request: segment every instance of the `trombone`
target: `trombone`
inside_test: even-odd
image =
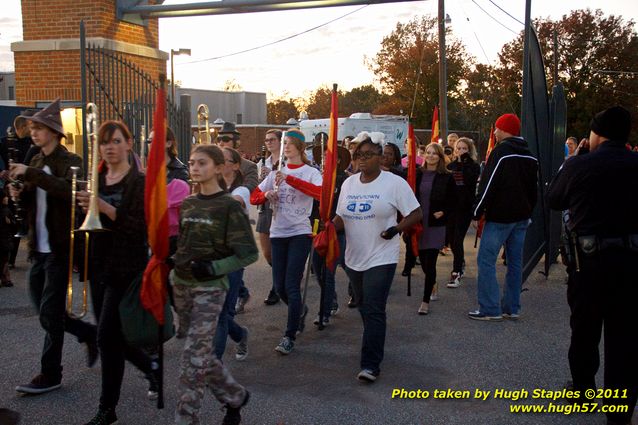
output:
[[[71,167],[72,175],[71,217],[70,236],[69,265],[66,312],[70,317],[80,319],[88,313],[88,289],[89,283],[88,270],[89,244],[89,232],[104,230],[99,217],[98,198],[98,166],[97,113],[97,108],[95,104],[89,103],[86,108],[87,114],[87,136],[89,140],[87,155],[89,160],[89,169],[86,182],[89,195],[89,207],[84,221],[80,228],[75,229],[75,217],[77,190],[79,167]],[[81,310],[79,314],[73,313],[73,274],[75,232],[84,232],[85,236],[84,255],[84,275],[82,297],[83,301]]]
[[[197,108],[198,133],[198,143],[211,144],[210,138],[209,119],[209,107],[205,104],[200,104]],[[201,129],[202,125],[202,120],[205,128],[205,135],[202,139],[202,133]]]

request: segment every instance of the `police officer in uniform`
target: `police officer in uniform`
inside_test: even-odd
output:
[[[574,388],[584,394],[585,389],[596,389],[595,377],[600,363],[598,348],[602,332],[604,328],[604,388],[614,390],[603,402],[607,405],[628,405],[627,412],[607,413],[607,425],[630,424],[638,393],[638,361],[636,357],[635,342],[638,320],[635,309],[638,298],[638,276],[634,267],[638,262],[638,154],[630,151],[625,147],[631,128],[631,114],[624,108],[616,106],[596,114],[592,121],[589,142],[590,153],[572,157],[566,161],[549,188],[548,198],[551,209],[569,211],[570,219],[567,225],[570,243],[567,271],[569,275],[567,297],[571,311],[570,324],[572,330],[569,359]],[[601,403],[600,399],[582,400]]]

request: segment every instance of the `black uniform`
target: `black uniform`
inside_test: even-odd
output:
[[[626,390],[628,398],[605,398],[605,404],[628,405],[628,413],[606,414],[610,424],[630,424],[638,393],[638,360],[636,356],[635,343],[638,320],[635,310],[638,297],[638,276],[634,267],[638,262],[638,154],[627,150],[623,141],[607,140],[591,153],[568,159],[550,186],[548,197],[551,209],[570,211],[570,221],[568,227],[571,234],[573,256],[567,269],[569,274],[567,297],[571,312],[570,324],[572,331],[569,361],[575,389],[582,391],[595,387],[595,375],[599,366],[598,346],[604,324],[605,356],[604,388]]]

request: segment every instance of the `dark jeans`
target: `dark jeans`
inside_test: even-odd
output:
[[[638,317],[635,313],[635,303],[638,298],[638,287],[635,274],[635,266],[638,262],[638,254],[629,250],[611,249],[590,256],[580,255],[580,271],[569,270],[567,297],[571,311],[570,324],[572,331],[569,353],[569,362],[575,390],[596,389],[595,377],[600,363],[599,346],[601,334],[604,328],[604,389],[612,389],[627,390],[627,398],[614,398],[604,399],[605,404],[616,404],[629,405],[628,413],[607,413],[608,419],[620,424],[629,423],[638,397],[638,363],[635,356],[635,350],[630,348],[632,341],[638,328]]]
[[[104,285],[104,296],[97,331],[97,341],[101,358],[102,388],[100,399],[100,409],[115,408],[118,404],[125,365],[125,358],[145,374],[151,373],[151,359],[141,350],[125,343],[121,328],[119,306],[127,287],[119,282],[132,281],[134,277],[126,276],[120,276],[112,279],[122,286],[113,286],[108,284]]]
[[[427,249],[425,250],[419,250],[419,258],[421,263],[421,267],[425,275],[423,302],[429,303],[433,288],[436,282],[436,265],[439,253],[439,249]]]
[[[472,216],[471,209],[459,209],[454,212],[451,218],[454,224],[453,227],[453,236],[451,239],[451,246],[454,258],[453,261],[453,272],[459,273],[463,271],[464,261],[464,240],[471,222]]]
[[[352,284],[354,294],[363,322],[364,328],[362,342],[360,368],[369,369],[376,373],[380,372],[380,364],[383,360],[386,329],[386,304],[396,268],[396,264],[389,264],[375,267],[361,272],[345,268]]]
[[[286,336],[294,340],[299,326],[302,309],[302,303],[300,286],[307,258],[311,248],[312,240],[308,235],[298,235],[293,237],[283,238],[271,238],[272,252],[272,272],[273,280],[276,290],[282,301],[288,305],[288,310],[287,327],[285,333]]]
[[[29,289],[31,299],[39,315],[40,324],[45,331],[45,337],[41,361],[41,373],[53,380],[61,379],[62,367],[61,362],[65,331],[75,335],[80,342],[89,341],[95,341],[95,326],[89,324],[80,320],[68,317],[65,309],[68,278],[68,257],[49,253],[35,253],[29,275]]]
[[[239,342],[243,335],[242,327],[237,324],[234,320],[235,314],[235,307],[238,297],[239,289],[243,279],[244,269],[243,268],[227,275],[229,282],[229,286],[222,309],[219,315],[217,326],[213,343],[216,357],[221,361],[225,350],[228,335],[235,342]]]
[[[337,236],[339,244],[340,254],[335,267],[334,271],[330,271],[326,265],[325,257],[321,257],[315,250],[313,253],[312,263],[315,274],[321,288],[322,299],[320,301],[320,310],[323,309],[323,317],[330,317],[331,307],[334,299],[336,299],[335,282],[336,266],[341,265],[344,267],[345,241],[345,234],[338,234]]]

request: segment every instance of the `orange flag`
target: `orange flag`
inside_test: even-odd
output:
[[[154,317],[160,325],[164,325],[164,308],[167,296],[166,284],[168,273],[168,268],[164,261],[169,253],[168,230],[168,211],[166,177],[165,144],[161,142],[166,139],[166,97],[163,78],[157,91],[156,102],[156,109],[154,115],[154,136],[158,143],[152,143],[148,157],[147,170],[145,182],[145,212],[147,227],[148,241],[152,252],[152,256],[144,272],[140,296],[142,304]]]
[[[439,143],[440,132],[439,131],[439,120],[438,105],[435,105],[432,121],[432,129],[431,142],[434,143]]]
[[[494,128],[492,125],[490,133],[486,155],[486,163],[493,149],[495,144],[494,132]],[[482,237],[482,234],[485,223],[485,215],[483,215],[478,222],[476,236],[477,239]]]
[[[319,209],[321,219],[325,226],[323,231],[318,234],[315,240],[315,248],[318,253],[326,258],[326,266],[332,271],[334,271],[340,254],[339,249],[339,245],[335,228],[330,217],[334,201],[334,197],[336,186],[337,162],[338,154],[337,149],[338,119],[337,86],[335,83],[332,90],[330,124],[329,134],[323,167],[323,175],[322,188]]]
[[[416,192],[416,155],[417,151],[416,146],[416,139],[412,123],[408,123],[407,153],[408,161],[408,170],[407,181],[413,192]],[[414,255],[418,258],[418,239],[423,230],[422,223],[418,223],[407,231],[411,239],[411,248]]]

